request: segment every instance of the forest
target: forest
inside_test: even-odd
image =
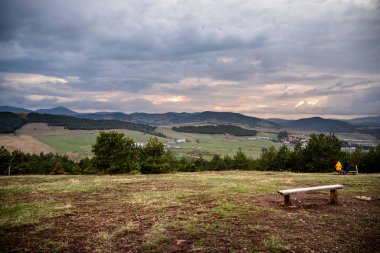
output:
[[[33,113],[23,114],[19,114],[7,112],[0,112],[0,133],[12,133],[14,132],[25,124],[30,123],[46,123],[51,126],[62,126],[68,129],[73,130],[99,130],[122,129],[126,129],[149,133],[154,134],[155,127],[141,124],[116,120],[98,120],[79,118],[72,117],[68,116],[45,114]]]
[[[230,125],[207,125],[203,126],[189,126],[173,127],[172,130],[179,132],[193,133],[208,134],[228,134],[236,136],[254,136],[258,133],[257,132],[256,130],[251,130],[239,127],[240,126]]]

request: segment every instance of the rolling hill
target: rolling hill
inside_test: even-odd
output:
[[[362,124],[372,126],[380,126],[380,116],[374,116],[372,117],[368,117],[356,118],[348,120],[347,121],[354,124]]]
[[[0,133],[12,133],[16,130],[20,128],[27,123],[27,120],[19,115],[11,112],[0,112]]]
[[[58,107],[50,109],[40,109],[35,112],[44,114],[65,116],[69,116],[85,120],[97,120],[96,127],[106,128],[107,123],[101,121],[114,121],[111,125],[117,125],[121,122],[153,126],[182,125],[205,125],[209,124],[220,125],[240,125],[252,128],[266,128],[278,130],[281,129],[295,129],[311,131],[324,132],[354,133],[355,132],[369,134],[380,138],[380,116],[374,117],[357,118],[349,120],[326,119],[319,117],[306,118],[296,120],[270,119],[266,120],[237,113],[229,112],[217,112],[209,111],[190,113],[178,113],[174,112],[160,113],[134,113],[128,114],[121,112],[111,112],[79,113],[64,107]],[[29,113],[33,111],[27,109],[7,106],[0,106],[0,112],[6,111],[18,113]],[[99,124],[103,124],[101,127]]]
[[[347,122],[341,121],[340,120],[326,119],[319,117],[314,117],[310,118],[307,118],[286,122],[282,125],[282,127],[292,129],[309,130],[323,132],[351,132],[355,131],[355,126]]]
[[[76,117],[80,117],[92,119],[114,119],[134,122],[137,123],[151,125],[161,125],[184,124],[237,124],[246,125],[250,127],[261,127],[276,128],[277,124],[266,120],[237,113],[225,112],[220,112],[204,111],[206,112],[190,113],[177,113],[171,112],[160,114],[138,113],[126,114],[118,112],[112,113],[101,113],[81,114],[73,115]]]
[[[78,113],[69,109],[65,107],[54,107],[56,108],[46,109],[41,109],[34,111],[41,114],[61,115],[77,115]]]
[[[28,113],[33,111],[28,109],[16,107],[10,106],[0,106],[0,112],[4,112],[19,113]]]

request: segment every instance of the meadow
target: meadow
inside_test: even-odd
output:
[[[259,157],[263,147],[278,146],[281,145],[267,140],[261,140],[251,141],[246,137],[238,137],[222,135],[192,134],[194,133],[179,133],[165,127],[160,127],[157,131],[165,134],[167,138],[158,137],[159,141],[164,143],[180,139],[186,139],[186,143],[171,145],[170,150],[177,156],[197,157],[201,156],[206,159],[211,159],[214,154],[218,154],[222,156],[227,155],[233,156],[241,148],[244,153],[255,159]],[[67,131],[62,133],[48,134],[36,134],[33,137],[42,143],[52,148],[57,152],[61,154],[65,154],[74,159],[80,159],[91,155],[91,147],[95,142],[98,131],[79,132],[75,131]],[[127,137],[131,138],[136,142],[146,142],[155,136],[136,131],[126,130],[116,130],[123,133]],[[263,134],[267,136],[276,137],[272,134]]]
[[[78,159],[90,156],[92,156],[92,151],[91,153],[92,146],[95,142],[99,131],[93,131],[83,132],[85,131],[78,132],[73,130],[63,134],[45,135],[38,135],[32,136],[39,141],[51,147],[60,154],[66,154],[70,157],[74,159]],[[155,136],[149,134],[145,134],[141,132],[128,130],[118,130],[116,131],[124,133],[127,137],[131,138],[136,142],[148,142],[149,138],[153,138]],[[167,142],[169,139],[161,138],[157,138],[162,142]]]
[[[168,128],[161,127],[158,130],[167,136],[173,139],[187,139],[189,142],[183,144],[177,145],[178,149],[171,149],[172,152],[180,156],[187,156],[196,158],[201,156],[206,159],[210,159],[214,154],[218,154],[222,156],[228,155],[231,156],[235,155],[239,148],[249,157],[256,159],[260,156],[261,148],[273,146],[279,147],[281,145],[267,140],[248,140],[248,137],[238,137],[227,135],[216,135],[202,134],[186,133],[176,132]],[[264,136],[269,137],[276,138],[277,135],[265,133]]]
[[[183,173],[155,175],[75,176],[22,176],[0,177],[0,243],[3,252],[375,252],[380,244],[380,174],[366,174],[340,176],[335,174],[313,174],[305,173],[228,171],[224,172]],[[328,204],[329,197],[326,191],[295,194],[292,197],[293,207],[282,206],[283,198],[276,192],[281,189],[332,184],[344,184],[344,189],[338,190],[338,204]],[[355,196],[364,196],[371,197],[371,201],[360,200]]]

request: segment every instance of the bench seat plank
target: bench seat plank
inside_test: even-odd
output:
[[[311,191],[326,190],[330,190],[339,189],[343,188],[343,185],[336,184],[338,185],[329,185],[313,187],[303,188],[294,189],[284,190],[279,190],[278,192],[282,195],[288,195],[292,193],[305,192]]]

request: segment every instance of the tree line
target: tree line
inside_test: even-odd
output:
[[[152,138],[143,146],[137,145],[132,139],[125,137],[123,133],[113,131],[109,132],[100,132],[95,143],[92,147],[93,157],[83,159],[78,162],[74,162],[65,156],[50,153],[37,155],[33,154],[26,154],[19,151],[10,152],[3,147],[0,148],[0,167],[2,174],[7,174],[10,167],[12,174],[105,174],[128,173],[156,174],[161,173],[207,171],[238,170],[256,170],[279,171],[308,172],[332,172],[337,161],[347,162],[352,166],[358,165],[360,172],[380,173],[380,145],[367,152],[357,149],[352,153],[341,152],[341,142],[333,135],[312,135],[307,146],[304,148],[299,144],[292,150],[285,146],[276,149],[275,147],[263,148],[260,157],[256,159],[249,158],[240,148],[233,156],[226,155],[222,157],[215,154],[210,161],[202,158],[176,157],[171,151],[166,151],[163,144],[156,138]]]
[[[23,114],[19,114],[8,112],[0,112],[0,133],[12,133],[14,132],[25,124],[30,123],[46,123],[50,126],[62,126],[68,129],[73,130],[99,130],[122,129],[126,129],[143,132],[149,133],[155,135],[154,131],[156,127],[140,124],[129,122],[122,121],[118,120],[98,120],[79,118],[69,116],[57,115],[45,114],[33,113]]]
[[[256,130],[251,130],[239,127],[240,126],[230,125],[207,125],[203,126],[189,126],[173,127],[172,130],[179,132],[193,133],[208,134],[228,134],[236,136],[254,136],[258,133],[257,132]]]
[[[7,175],[8,173],[12,175],[25,174],[80,174],[82,171],[81,164],[70,160],[67,156],[50,153],[45,154],[42,152],[39,154],[35,154],[25,153],[17,150],[10,152],[2,146],[0,148],[0,170],[2,175]]]

